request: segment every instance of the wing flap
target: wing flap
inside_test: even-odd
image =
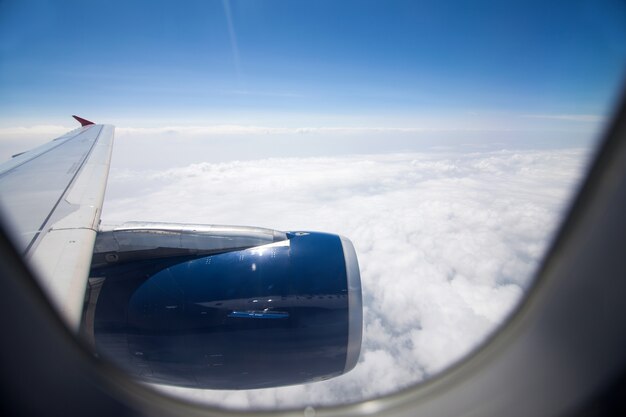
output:
[[[44,290],[48,295],[60,314],[69,326],[75,330],[79,328],[93,248],[97,232],[92,229],[65,229],[63,230],[54,230],[47,233],[38,246],[30,260],[31,265],[34,269]]]

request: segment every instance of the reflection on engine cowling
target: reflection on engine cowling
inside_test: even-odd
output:
[[[357,258],[350,240],[334,235],[302,232],[273,235],[271,243],[240,249],[238,241],[229,247],[221,242],[220,250],[195,244],[194,250],[186,253],[162,241],[164,226],[152,228],[116,229],[117,235],[105,231],[96,247],[82,329],[93,345],[96,353],[144,381],[181,386],[212,389],[249,389],[297,384],[327,379],[347,372],[355,366],[360,353],[362,324],[361,288]],[[173,237],[176,233],[202,235],[198,230],[175,230],[172,226],[164,235],[173,241],[182,241]],[[150,234],[160,234],[155,245],[146,245]],[[215,239],[216,231],[211,231],[197,239]]]

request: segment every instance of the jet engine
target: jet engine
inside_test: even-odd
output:
[[[143,381],[180,386],[211,389],[252,389],[297,384],[323,380],[348,372],[356,365],[360,353],[362,329],[362,305],[359,266],[353,246],[348,239],[336,235],[312,232],[280,232],[261,228],[144,223],[128,223],[99,232],[95,246],[83,319],[83,333],[98,355],[112,362]]]

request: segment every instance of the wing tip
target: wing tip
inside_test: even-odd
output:
[[[75,115],[72,115],[72,117],[80,123],[82,127],[86,126],[95,124],[95,123],[88,120]]]

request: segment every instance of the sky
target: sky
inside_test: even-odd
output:
[[[462,1],[290,1],[286,0],[103,2],[24,0],[4,0],[0,2],[0,160],[43,143],[76,127],[72,114],[116,126],[116,139],[102,218],[105,223],[138,220],[261,226],[281,230],[320,230],[345,235],[353,241],[361,264],[364,298],[364,345],[359,363],[353,371],[332,381],[277,389],[232,392],[167,389],[187,398],[228,407],[293,407],[355,401],[391,392],[432,376],[461,359],[502,323],[521,299],[576,190],[618,100],[626,72],[626,7],[622,1],[530,1],[508,2]]]
[[[541,116],[532,120],[522,118],[515,127],[532,124],[545,125],[546,117],[605,115],[617,88],[621,85],[626,51],[625,7],[623,2],[520,1],[503,4],[480,1],[441,2],[431,1],[189,1],[183,5],[172,1],[131,2],[109,1],[85,5],[83,1],[5,0],[0,5],[0,125],[10,127],[38,124],[71,124],[68,115],[75,114],[120,126],[143,127],[175,123],[248,124],[295,127],[355,126],[423,127],[425,119],[438,121],[449,127],[462,127],[480,119],[491,124],[506,116]]]

